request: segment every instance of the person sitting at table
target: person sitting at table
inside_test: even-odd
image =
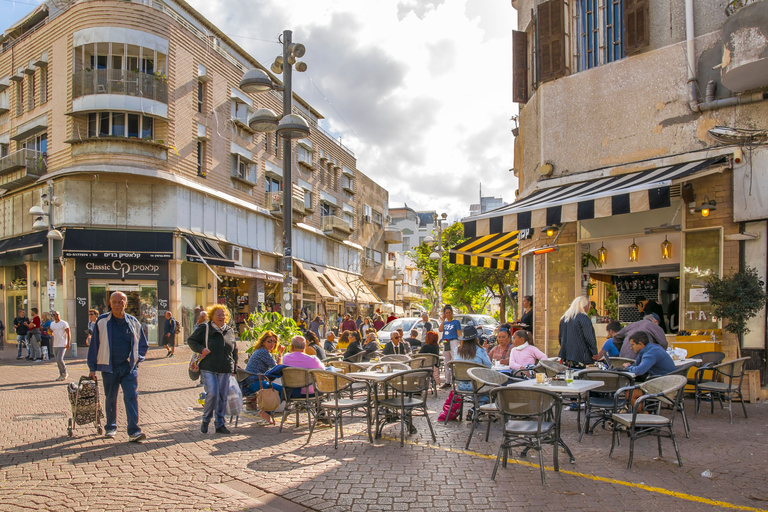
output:
[[[292,351],[283,357],[283,365],[290,367],[294,367],[310,369],[324,369],[324,366],[317,357],[304,353],[306,346],[306,339],[302,336],[296,336],[292,338],[290,347]]]
[[[380,350],[380,346],[375,332],[369,332],[367,335],[366,340],[362,347],[362,348],[366,353],[364,360],[368,361]]]
[[[650,342],[648,335],[644,332],[636,332],[630,338],[630,345],[636,356],[635,364],[625,363],[624,366],[625,370],[636,375],[635,381],[643,381],[648,378],[666,375],[676,370],[676,367],[672,358],[659,344]]]
[[[344,331],[341,337],[341,341],[344,341],[346,338],[350,340],[348,347],[343,356],[343,360],[349,360],[350,357],[354,356],[359,353],[364,351],[361,343],[359,331],[355,330],[353,331]]]
[[[416,329],[412,329],[410,332],[410,337],[405,338],[403,341],[409,346],[411,351],[415,351],[420,348],[422,343],[419,337],[419,331]]]
[[[385,346],[383,350],[383,355],[400,354],[406,354],[410,351],[410,347],[405,343],[403,341],[399,332],[394,330],[391,335],[390,340]]]
[[[452,353],[452,360],[467,361],[477,363],[487,367],[491,368],[492,364],[485,349],[477,344],[478,334],[477,330],[474,325],[469,325],[463,328],[462,336],[459,339],[460,344]],[[468,381],[459,381],[456,388],[461,391],[472,391],[472,384]]]
[[[326,353],[336,351],[335,335],[332,331],[328,331],[326,335],[326,339],[324,343],[324,350]]]
[[[438,357],[440,356],[439,334],[435,331],[428,331],[425,335],[425,342],[420,348],[418,354],[432,354]],[[436,386],[440,386],[441,382],[440,378],[439,365],[435,364],[433,367],[433,375],[435,380]]]
[[[517,330],[512,337],[512,349],[509,354],[509,358],[508,363],[501,362],[504,364],[508,364],[511,370],[517,370],[532,365],[536,365],[540,360],[547,359],[547,355],[530,343],[530,332],[523,330]]]
[[[620,322],[614,320],[607,324],[606,329],[607,335],[608,337],[601,349],[593,358],[595,361],[603,359],[606,355],[609,357],[618,357],[620,353],[618,348],[614,342],[614,337],[622,329]]]
[[[326,354],[324,350],[320,345],[317,337],[314,332],[308,331],[305,337],[307,345],[307,348],[311,348],[315,353],[316,357],[321,361],[326,359]]]
[[[618,345],[621,342],[620,357],[631,359],[635,358],[635,354],[630,345],[629,340],[631,336],[637,332],[644,332],[648,337],[651,343],[659,344],[665,351],[668,347],[668,343],[664,332],[655,320],[654,315],[646,315],[642,320],[628,324],[614,335],[614,343]]]
[[[245,371],[251,374],[240,384],[245,395],[251,394],[269,386],[270,383],[266,380],[260,382],[259,375],[265,374],[269,370],[278,364],[282,364],[282,356],[286,347],[278,346],[278,336],[272,331],[269,330],[264,332],[255,345],[254,350],[250,357],[246,366]],[[267,424],[272,424],[274,420],[270,414],[264,411],[259,411],[258,414]],[[274,353],[277,358],[277,363],[275,360]]]
[[[498,361],[503,365],[508,364],[511,347],[511,326],[505,323],[496,328],[495,332],[497,344],[489,350],[490,344],[488,341],[483,346],[488,352],[489,358],[493,361]]]

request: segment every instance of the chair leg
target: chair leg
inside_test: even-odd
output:
[[[659,455],[660,458],[663,457],[662,446],[661,436],[660,435],[656,437],[658,438],[657,439]]]
[[[684,404],[681,399],[680,406],[680,410],[683,422],[685,435],[686,435],[686,438],[690,438],[690,429],[688,419],[685,410]]]
[[[401,412],[400,422],[401,426],[401,432],[400,447],[404,447],[404,437],[405,423],[405,419],[406,413],[404,408]]]
[[[583,427],[581,429],[579,436],[578,442],[581,443],[584,433],[588,431],[589,430],[590,412],[588,408],[589,407],[585,407],[585,419]]]
[[[630,427],[630,447],[628,463],[627,469],[630,470],[632,465],[634,452],[635,434],[634,427]]]
[[[314,427],[316,423],[316,420],[314,423],[311,418],[312,417],[308,417],[309,425],[309,433],[307,441],[307,443],[308,445],[311,440],[311,439],[313,432]]]
[[[339,410],[337,409],[335,410],[334,423],[334,448],[336,449],[338,448],[338,444],[339,416]]]
[[[425,404],[423,409],[426,420],[431,433],[432,438],[434,443],[436,443],[436,438],[435,433],[431,424],[431,420],[430,420],[426,405],[427,404]]]
[[[504,441],[502,441],[502,445],[500,446],[496,461],[493,472],[492,473],[492,481],[496,479],[495,478],[498,468],[500,462],[502,458],[502,454],[504,453]]]
[[[615,421],[613,425],[612,436],[612,442],[609,454],[609,458],[611,457],[616,443],[617,429],[617,424]]]
[[[469,446],[474,432],[476,427],[479,415],[479,407],[478,402],[473,395],[473,401],[474,411],[472,424],[468,438],[466,444],[465,449],[469,449]]]
[[[541,444],[541,439],[537,437],[537,444],[539,460],[540,470],[542,485],[546,484],[545,483],[545,473],[543,456],[543,452]],[[554,446],[555,451],[558,449],[557,445]]]
[[[343,432],[343,411],[339,409],[338,416],[338,421],[339,427],[340,437],[342,440],[344,435]]]
[[[281,420],[280,425],[279,432],[282,432],[283,425],[289,412],[289,408],[291,403],[290,401],[287,401],[283,411]]]
[[[366,413],[367,425],[367,429],[370,443],[373,443],[372,430],[371,412],[370,407],[365,411]]]
[[[556,432],[556,436],[555,441],[553,445],[553,452],[554,450],[553,456],[554,468],[556,472],[559,472],[559,456],[558,454],[559,448],[558,444],[557,439],[560,439],[560,433],[559,426]]]
[[[683,466],[682,460],[680,454],[678,445],[677,445],[675,436],[671,426],[669,428],[670,434],[670,438],[672,439],[674,450],[675,448],[675,453],[678,461],[679,467]]]
[[[492,420],[497,415],[493,414],[489,414],[488,416],[487,427],[486,431],[485,442],[488,442]]]
[[[741,392],[739,388],[738,394],[738,398],[740,399],[744,414],[746,420],[747,416],[747,411],[745,405],[745,404],[742,393]]]

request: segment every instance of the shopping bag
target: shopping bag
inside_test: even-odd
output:
[[[226,409],[226,415],[231,416],[238,416],[241,414],[243,406],[243,395],[239,384],[234,376],[230,376],[229,384],[229,388],[227,396]]]
[[[457,400],[454,400],[454,394],[452,390],[448,397],[443,406],[443,410],[439,416],[437,421],[446,421],[446,415],[449,421],[457,418],[459,414],[461,407],[461,397],[456,395]]]

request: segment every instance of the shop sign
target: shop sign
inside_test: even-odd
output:
[[[131,261],[124,261],[120,259],[115,259],[107,262],[101,261],[88,261],[84,263],[85,277],[94,278],[146,279],[155,280],[160,278],[162,268],[166,266],[153,262]]]
[[[533,231],[535,231],[531,228],[523,228],[525,229],[520,229],[518,235],[518,240],[522,240],[531,239],[533,236]]]
[[[248,294],[243,294],[245,295],[238,295],[237,297],[237,301],[239,306],[244,306],[249,304],[249,298]]]
[[[162,260],[172,259],[173,254],[168,252],[147,253],[141,252],[125,252],[103,251],[81,250],[63,250],[63,256],[69,258],[83,258],[106,259],[137,260],[141,259]]]
[[[264,292],[258,292],[258,301],[259,303],[263,303],[265,300],[265,296]]]

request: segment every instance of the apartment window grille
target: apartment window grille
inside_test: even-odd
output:
[[[197,99],[197,111],[202,114],[204,110],[205,90],[205,83],[200,81],[198,82]]]
[[[202,141],[197,141],[197,176],[205,178],[206,177],[205,160],[205,143]]]
[[[27,82],[28,86],[27,97],[27,110],[30,111],[35,108],[35,75],[33,74],[31,75],[27,75]]]
[[[40,89],[40,104],[45,104],[48,99],[48,71],[46,66],[41,66],[39,71]]]

